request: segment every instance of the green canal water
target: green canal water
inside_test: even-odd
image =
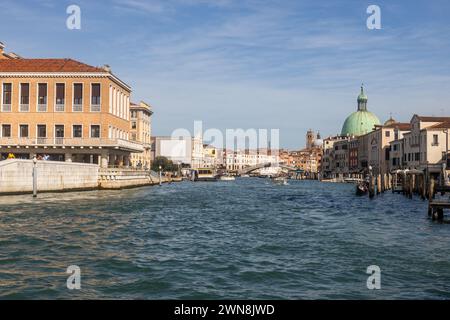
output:
[[[373,200],[354,196],[354,185],[320,183],[311,181],[292,181],[287,186],[276,186],[262,179],[247,178],[233,182],[197,183],[186,182],[162,186],[118,191],[103,191],[57,194],[40,194],[37,200],[28,195],[0,197],[0,299],[7,299],[90,299],[99,298],[132,299],[371,299],[450,298],[450,224],[432,222],[426,215],[426,203],[418,199],[409,200],[400,195],[387,193]],[[366,270],[371,264],[381,267],[381,290],[368,290]],[[68,290],[66,268],[74,264],[81,268],[81,290]]]

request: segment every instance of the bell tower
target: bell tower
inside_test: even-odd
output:
[[[307,131],[306,138],[306,148],[308,149],[312,148],[312,147],[314,143],[315,137],[314,133],[312,129],[310,129]]]

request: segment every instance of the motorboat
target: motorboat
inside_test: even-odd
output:
[[[272,177],[271,179],[273,183],[277,184],[286,185],[288,184],[287,179],[286,177],[280,176],[278,177]]]
[[[234,181],[236,180],[234,176],[224,175],[222,176],[220,176],[219,180],[222,181]]]

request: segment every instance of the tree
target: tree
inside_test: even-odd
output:
[[[160,157],[156,157],[152,163],[151,169],[154,171],[158,172],[160,170],[159,168],[161,165],[161,170],[163,171],[172,172],[177,170],[176,166],[174,165],[172,161],[167,158],[163,156],[158,156]]]

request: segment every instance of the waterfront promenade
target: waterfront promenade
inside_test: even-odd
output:
[[[35,200],[28,195],[0,197],[0,276],[2,283],[0,298],[49,298],[82,299],[105,298],[130,299],[347,299],[446,299],[450,298],[450,224],[433,222],[426,214],[427,204],[416,197],[411,200],[388,191],[369,201],[364,197],[354,197],[354,184],[332,184],[313,181],[291,181],[285,186],[277,186],[263,179],[239,178],[234,182],[200,183],[183,182],[156,188],[147,187],[135,189],[56,194],[43,194]],[[66,287],[66,267],[74,264],[80,266],[82,274],[82,291],[69,291]],[[382,290],[370,291],[366,286],[368,265],[379,265],[382,273]]]
[[[158,173],[151,171],[133,168],[101,168],[97,165],[80,163],[53,161],[41,161],[10,159],[11,160],[0,161],[0,196],[4,195],[26,193],[32,193],[34,189],[34,170],[36,170],[36,188],[37,192],[56,192],[83,191],[97,189],[118,189],[138,187],[149,185],[156,185],[176,181],[180,181],[182,179],[170,178],[163,175],[160,177]]]

